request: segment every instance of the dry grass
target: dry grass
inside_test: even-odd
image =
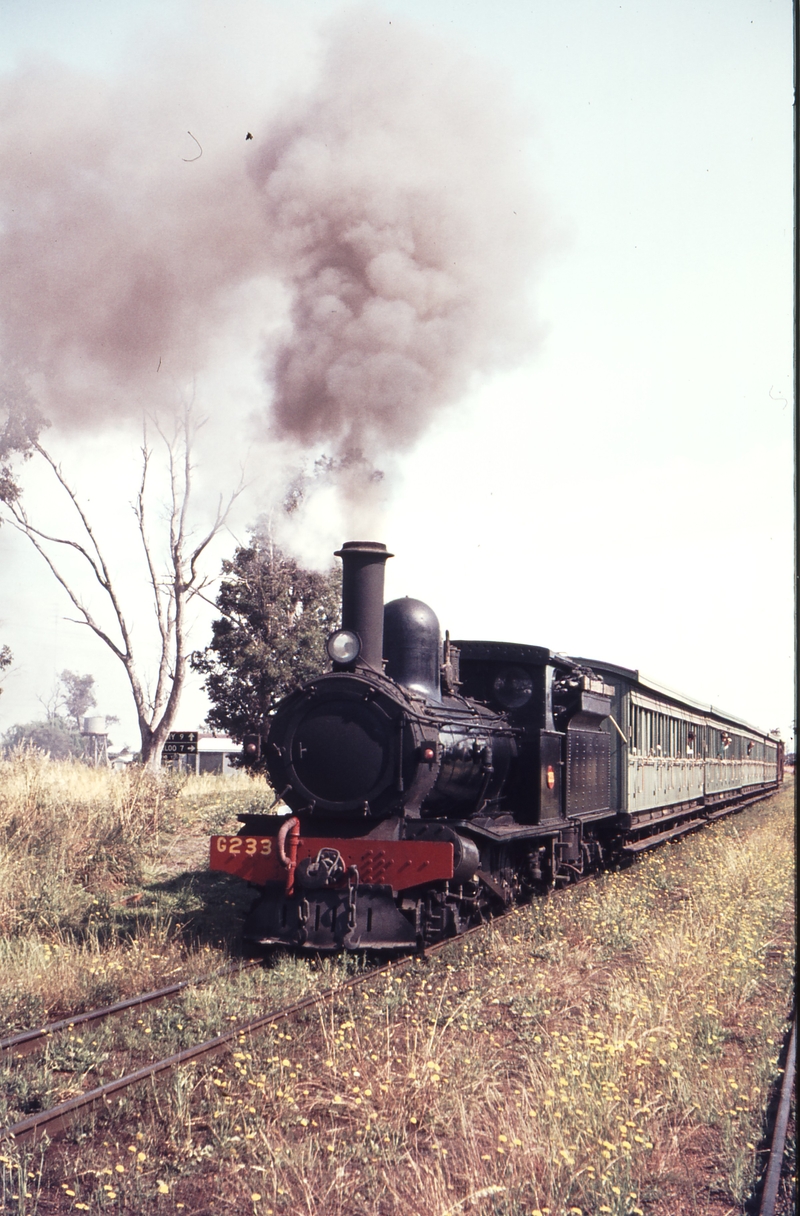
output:
[[[142,880],[158,846],[161,833],[173,826],[176,785],[173,778],[156,779],[139,767],[120,772],[89,768],[78,762],[53,764],[36,749],[22,749],[9,759],[0,761],[0,929],[5,936],[40,931],[58,931],[82,921],[92,898]]]
[[[0,1188],[15,1212],[118,1211],[330,1216],[605,1214],[615,1216],[740,1213],[754,1177],[764,1110],[791,1001],[794,911],[792,789],[772,800],[593,884],[532,905],[426,963],[416,959],[390,979],[376,979],[330,1008],[247,1041],[210,1064],[184,1069],[156,1091],[131,1091],[114,1112],[41,1153],[6,1152]],[[273,1005],[334,977],[341,962],[316,971],[307,960],[284,960],[276,969],[187,995],[181,1003],[137,1018],[126,1051],[140,1051],[148,1029],[159,1045],[198,1040],[227,1018]],[[40,1062],[13,1066],[18,1087],[94,1085],[104,1050],[122,1068],[121,1049],[95,1035],[62,1049],[57,1071]],[[239,916],[234,883],[229,883],[230,918]]]
[[[250,901],[247,893],[207,873],[208,834],[223,827],[235,830],[237,811],[268,808],[273,799],[268,786],[247,776],[190,778],[166,772],[157,777],[138,767],[119,771],[89,768],[79,762],[54,763],[30,748],[0,762],[0,1014],[0,1031],[31,1025],[59,1014],[103,1004],[218,964],[238,948],[238,911]]]

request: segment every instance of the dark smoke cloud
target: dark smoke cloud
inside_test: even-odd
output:
[[[242,153],[244,143],[211,130],[206,155],[191,164],[182,159],[197,155],[173,96],[174,80],[161,84],[152,73],[110,84],[49,62],[29,65],[3,81],[0,92],[0,337],[4,354],[28,371],[44,410],[61,425],[83,426],[138,413],[174,398],[176,381],[203,370],[232,290],[264,267],[258,254],[261,219]]]
[[[480,67],[411,31],[359,11],[334,27],[320,80],[313,94],[290,109],[270,137],[255,170],[275,257],[292,292],[292,334],[270,356],[267,369],[275,388],[274,421],[280,432],[310,444],[334,442],[341,451],[396,449],[413,443],[425,430],[437,408],[463,392],[474,373],[494,368],[530,350],[534,335],[526,289],[541,238],[540,212],[523,168],[525,131],[498,97],[499,83]]]
[[[213,83],[173,58],[167,81],[162,62],[109,83],[48,63],[28,65],[0,83],[0,344],[28,371],[42,408],[60,425],[91,426],[169,403],[178,383],[215,365],[219,334],[237,317],[264,308],[263,329],[273,328],[283,304],[282,336],[266,350],[255,336],[251,359],[261,358],[273,399],[267,411],[273,436],[324,450],[345,464],[409,446],[423,433],[438,409],[457,398],[475,376],[528,353],[534,338],[527,295],[532,265],[541,245],[539,209],[523,168],[525,132],[496,82],[482,67],[370,8],[350,11],[331,24],[316,87],[271,115],[252,104],[254,141],[227,126],[214,107],[234,69],[218,65]],[[204,145],[201,158],[189,138],[188,126]]]

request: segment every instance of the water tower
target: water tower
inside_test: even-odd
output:
[[[95,766],[108,765],[108,736],[105,716],[92,716],[83,718],[82,737],[87,740],[86,747],[86,753],[89,763]]]

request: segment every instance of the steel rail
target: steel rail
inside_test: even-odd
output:
[[[759,1216],[773,1216],[781,1177],[784,1149],[790,1112],[796,1060],[796,1036],[797,1018],[795,1013],[793,1021],[785,1064],[778,1109],[770,1147],[770,1159],[764,1180],[759,1211]]]
[[[220,968],[206,975],[186,979],[169,986],[135,996],[108,1006],[74,1014],[50,1023],[0,1039],[0,1053],[26,1055],[40,1047],[53,1035],[63,1030],[93,1023],[137,1007],[164,999],[192,986],[200,985],[220,976],[247,971],[261,964],[260,958],[243,963]]]
[[[320,993],[312,994],[292,1004],[270,1012],[228,1030],[221,1035],[154,1062],[124,1076],[89,1091],[0,1131],[0,1142],[12,1138],[15,1145],[38,1140],[45,1134],[53,1135],[65,1129],[80,1112],[101,1103],[107,1104],[112,1096],[138,1083],[204,1057],[226,1049],[231,1042],[305,1010],[321,1004],[381,974],[401,969],[420,959],[424,960],[450,946],[455,946],[489,926],[495,926],[520,909],[516,904],[499,915],[472,927],[453,937],[444,939],[424,948],[419,952],[373,967]],[[585,876],[563,888],[550,891],[549,897],[561,896],[591,880],[591,876]]]

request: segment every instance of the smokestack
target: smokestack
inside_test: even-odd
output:
[[[383,648],[384,577],[386,560],[394,555],[387,552],[385,544],[378,542],[353,541],[344,543],[334,555],[343,558],[342,628],[357,633],[361,641],[361,660],[378,671],[382,671]]]

